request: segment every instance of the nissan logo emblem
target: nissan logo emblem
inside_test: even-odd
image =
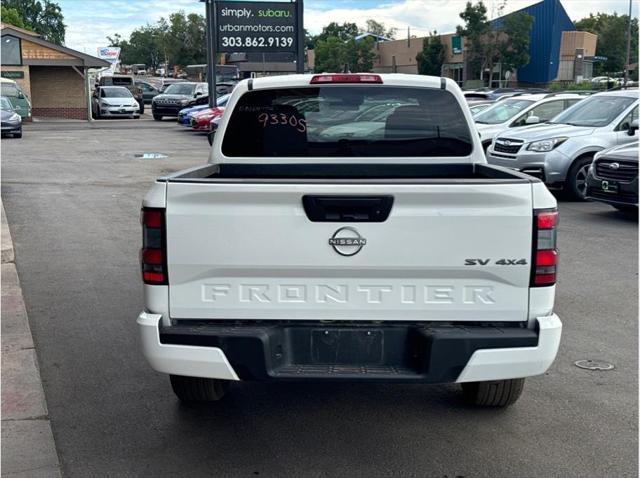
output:
[[[338,229],[328,241],[329,245],[339,254],[343,256],[352,256],[358,253],[367,242],[365,238],[361,236],[355,228],[347,226]]]

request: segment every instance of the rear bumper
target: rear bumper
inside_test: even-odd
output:
[[[161,315],[142,312],[137,320],[144,354],[153,369],[171,374],[230,380],[294,381],[298,380],[379,381],[437,383],[483,381],[525,377],[544,373],[554,360],[559,346],[562,324],[556,315],[538,318],[536,329],[486,326],[454,326],[414,324],[389,324],[345,325],[325,324],[223,325],[193,321],[169,327],[160,326]]]

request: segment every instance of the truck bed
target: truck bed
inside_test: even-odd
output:
[[[502,184],[530,183],[539,182],[537,178],[503,167],[477,163],[439,164],[323,164],[316,163],[306,164],[239,164],[209,164],[180,171],[158,179],[158,181],[177,182],[209,182],[213,183],[274,182],[317,183],[338,182],[378,184],[379,183],[411,184],[422,183],[463,183],[467,184],[492,182]]]

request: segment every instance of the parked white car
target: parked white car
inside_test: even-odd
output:
[[[174,392],[183,401],[216,400],[223,396],[229,383],[240,380],[283,381],[382,381],[402,383],[460,383],[469,403],[500,407],[514,403],[522,392],[525,377],[544,373],[556,357],[563,325],[553,311],[556,279],[556,200],[539,179],[508,169],[488,165],[460,88],[450,79],[413,75],[323,74],[283,76],[244,80],[233,91],[212,146],[210,163],[158,179],[143,201],[141,262],[145,305],[137,320],[144,355],[155,370],[169,374]],[[351,126],[364,111],[385,102],[393,109],[369,137],[353,137]],[[322,134],[328,128],[343,127],[343,134]]]
[[[126,117],[139,118],[140,114],[140,107],[138,102],[131,93],[128,88],[121,86],[101,86],[96,88],[92,100],[92,113],[94,118],[121,117]]]
[[[474,120],[485,151],[497,134],[505,130],[535,124],[544,123],[586,97],[585,95],[570,93],[552,93],[548,94],[534,94],[514,96],[500,101],[474,116]]]

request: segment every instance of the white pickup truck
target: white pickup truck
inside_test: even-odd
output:
[[[414,75],[324,74],[245,80],[236,86],[214,140],[209,164],[158,179],[142,203],[143,248],[140,254],[146,307],[137,320],[144,355],[155,370],[169,374],[174,392],[183,401],[217,400],[223,396],[231,382],[239,380],[290,381],[368,381],[438,383],[461,382],[465,398],[476,405],[505,406],[514,403],[521,394],[525,377],[544,373],[553,362],[559,346],[562,324],[553,311],[556,279],[556,201],[539,179],[505,168],[488,165],[468,108],[458,86],[449,79]]]

